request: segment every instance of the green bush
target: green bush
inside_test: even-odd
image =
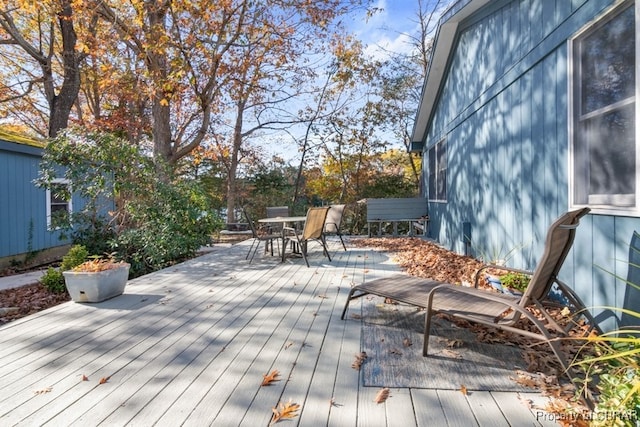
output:
[[[224,224],[213,211],[211,197],[204,192],[195,180],[181,180],[173,169],[165,165],[154,164],[151,158],[129,143],[110,134],[67,131],[47,146],[43,159],[38,185],[48,188],[60,177],[61,166],[74,191],[85,203],[80,211],[74,213],[70,221],[56,223],[74,243],[84,244],[92,254],[115,253],[116,257],[131,264],[131,276],[135,277],[167,266],[194,255],[200,246],[210,242],[211,235]]]
[[[49,267],[47,271],[39,281],[51,292],[56,293],[62,293],[66,291],[63,273],[61,272],[70,270],[84,262],[88,256],[88,251],[83,245],[73,245],[63,259],[59,269]]]
[[[525,291],[530,281],[530,276],[526,274],[514,272],[510,272],[501,276],[500,277],[500,281],[503,286],[517,290],[523,292]]]

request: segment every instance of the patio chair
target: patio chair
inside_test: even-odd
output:
[[[563,306],[569,308],[576,317],[585,316],[589,322],[590,330],[598,328],[593,318],[588,312],[579,298],[566,284],[559,280],[557,276],[572,245],[580,218],[590,212],[588,207],[563,214],[549,227],[543,254],[534,272],[530,272],[499,266],[486,265],[476,274],[475,287],[456,286],[433,280],[403,275],[396,275],[375,280],[355,286],[350,290],[342,315],[343,320],[351,300],[370,294],[379,296],[426,309],[424,332],[423,356],[427,356],[431,323],[434,314],[441,313],[472,322],[496,328],[548,343],[568,376],[573,379],[567,359],[563,353],[558,339],[550,331],[555,330],[560,337],[567,336],[568,331],[573,325],[568,325],[566,329],[557,323],[547,310],[552,305],[558,306],[557,302],[552,301],[549,294],[552,289],[562,291],[565,297]],[[478,288],[480,273],[490,267],[528,274],[532,277],[523,295],[519,296],[504,294]],[[544,322],[526,308],[530,306],[538,308],[544,317]],[[534,325],[535,329],[524,329],[521,319],[526,319]]]
[[[279,242],[282,237],[282,233],[274,233],[267,227],[258,227],[257,229],[255,224],[247,211],[243,208],[243,213],[252,233],[252,240],[251,245],[245,259],[248,259],[251,254],[250,264],[251,263],[262,241],[266,243],[264,248],[265,254],[270,249],[272,257],[274,254],[273,244],[274,240],[278,243],[278,251],[279,249]]]
[[[301,233],[293,227],[283,227],[284,242],[282,256],[283,262],[285,257],[287,241],[292,241],[298,248],[308,268],[309,264],[307,257],[307,252],[308,242],[314,240],[318,242],[322,245],[324,254],[331,261],[329,253],[327,249],[324,233],[324,224],[330,207],[313,207],[308,210],[305,223]]]
[[[289,206],[273,206],[271,207],[266,207],[266,218],[285,217],[289,217]],[[269,230],[272,233],[282,233],[282,224],[278,223],[268,224]]]
[[[346,205],[342,204],[337,205],[332,205],[329,210],[325,222],[324,231],[325,235],[336,235],[339,237],[343,247],[346,252],[346,246],[343,239],[341,229],[341,225],[344,212]]]

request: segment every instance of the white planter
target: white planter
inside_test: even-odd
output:
[[[102,271],[94,272],[63,271],[66,287],[73,301],[78,302],[98,302],[106,300],[122,294],[127,282],[130,264],[124,262],[122,267]]]

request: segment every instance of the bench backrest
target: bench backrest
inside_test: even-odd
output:
[[[427,215],[427,200],[421,196],[414,198],[391,198],[367,199],[367,221],[386,220],[401,220],[418,219]]]

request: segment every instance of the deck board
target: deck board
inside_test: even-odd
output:
[[[384,403],[373,402],[380,388],[363,386],[362,373],[351,366],[361,348],[361,313],[365,298],[351,304],[346,320],[339,319],[351,285],[398,272],[398,267],[387,254],[372,249],[351,247],[344,252],[338,240],[331,240],[332,263],[323,256],[319,248],[310,247],[310,269],[299,259],[288,259],[282,264],[278,258],[258,253],[252,263],[245,261],[247,242],[221,248],[203,256],[128,282],[125,295],[97,304],[66,303],[0,327],[0,425],[30,425],[187,426],[218,425],[268,426],[275,406],[290,399],[301,406],[298,415],[286,425],[380,426],[485,425],[541,424],[517,393],[474,392],[466,396],[458,391],[414,389],[391,389],[391,397]],[[280,371],[280,380],[268,386],[261,386],[262,377],[274,370]],[[106,384],[98,384],[102,377],[110,377]]]

